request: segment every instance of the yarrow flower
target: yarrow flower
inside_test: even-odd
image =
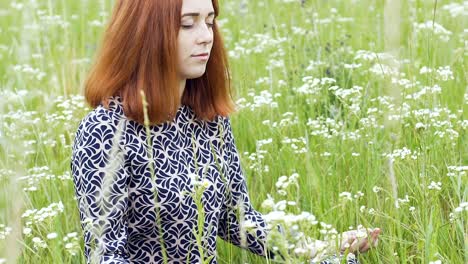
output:
[[[51,240],[57,238],[58,234],[57,236],[57,233],[53,232],[55,233],[51,233],[47,234],[47,239]]]
[[[34,209],[26,210],[21,217],[27,219],[26,226],[29,226],[33,224],[37,224],[41,223],[46,220],[54,218],[55,216],[64,211],[64,206],[62,202],[60,201],[61,202],[51,204],[47,207],[42,208],[38,210]]]
[[[460,213],[464,211],[468,211],[468,202],[462,202],[458,207],[454,209],[455,214],[456,213]]]
[[[65,237],[63,239],[65,249],[70,255],[75,256],[79,253],[81,249],[80,248],[78,234],[77,232],[72,232],[65,235]]]
[[[429,184],[428,189],[435,190],[441,190],[442,183],[441,182],[437,182],[431,181],[430,186]]]
[[[444,42],[448,42],[450,39],[451,34],[452,36],[452,32],[446,29],[441,25],[435,22],[431,21],[425,21],[427,22],[419,23],[414,23],[413,25],[416,31],[433,31],[434,34],[439,37],[439,39],[443,41]]]
[[[7,236],[11,233],[12,229],[13,228],[3,225],[5,224],[0,224],[0,240],[4,240],[6,237]]]
[[[38,237],[33,237],[35,238],[32,238],[33,245],[35,249],[44,248],[48,247],[47,246],[46,242],[42,240],[42,239]]]
[[[465,176],[468,171],[468,166],[464,165],[466,166],[449,166],[447,167],[448,171],[447,176],[451,177],[458,176]]]
[[[290,177],[282,175],[284,176],[279,177],[275,185],[277,188],[280,195],[284,196],[287,194],[286,189],[291,185],[295,185],[296,187],[298,183],[297,180],[299,176],[299,174],[297,173],[293,173]]]
[[[453,80],[454,78],[453,73],[450,68],[450,66],[442,66],[444,67],[440,67],[436,70],[437,74],[436,76],[439,81],[444,81]]]

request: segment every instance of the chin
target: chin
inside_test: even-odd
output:
[[[187,79],[195,79],[201,77],[205,74],[205,70],[197,72],[194,72],[190,74],[189,74]]]

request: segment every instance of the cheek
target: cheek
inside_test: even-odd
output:
[[[189,49],[190,45],[188,44],[187,37],[186,38],[183,34],[179,34],[178,43],[178,53],[179,61],[183,61],[187,59],[188,56],[190,56],[190,51]]]

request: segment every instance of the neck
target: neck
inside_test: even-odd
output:
[[[180,82],[179,86],[180,96],[180,102],[182,99],[182,95],[183,95],[186,83],[186,79],[181,79]]]

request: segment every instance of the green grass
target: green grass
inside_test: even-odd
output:
[[[466,13],[452,16],[446,7],[450,2],[463,6],[463,1],[401,1],[401,6],[385,6],[385,1],[302,1],[285,1],[277,0],[253,1],[221,1],[220,21],[230,56],[236,100],[244,98],[239,111],[232,116],[233,129],[254,207],[264,213],[268,211],[260,206],[270,193],[277,200],[299,201],[297,207],[288,209],[292,212],[308,211],[340,232],[359,225],[383,228],[379,246],[360,258],[363,263],[427,263],[438,260],[444,263],[468,263],[467,209],[456,214],[456,208],[467,201],[468,147],[468,97]],[[0,259],[20,263],[84,263],[80,223],[69,168],[72,141],[79,122],[89,110],[83,105],[82,85],[100,40],[103,28],[92,24],[106,23],[113,1],[54,1],[38,0],[36,5],[26,1],[0,1]],[[219,240],[219,263],[267,263],[264,259]],[[22,215],[26,210],[43,208],[62,201],[64,209],[40,222],[29,224]],[[289,189],[286,196],[280,196],[275,186],[277,178],[299,173],[299,190]],[[332,78],[335,82],[303,87],[310,93],[298,92],[308,76],[319,79]],[[300,139],[296,144],[304,153],[296,153],[291,144],[282,142],[285,138]],[[408,156],[395,155],[391,164],[387,155],[403,149],[412,151]],[[34,248],[33,236],[46,241],[46,248]],[[444,27],[451,35],[442,35],[433,29],[433,22]],[[447,80],[435,70],[446,65],[450,70]],[[369,60],[358,56],[363,49],[376,58]],[[13,228],[3,240],[1,224]],[[264,158],[251,161],[251,156],[265,150]],[[257,141],[270,138],[272,143],[257,147]],[[351,201],[339,197],[342,192],[352,193]],[[418,29],[417,24],[429,22],[429,29]],[[25,227],[31,227],[31,235],[22,234]],[[57,233],[57,239],[47,239],[49,233]],[[420,73],[423,66],[433,70],[428,73]],[[365,195],[353,199],[359,191]],[[433,181],[437,189],[428,188]],[[449,166],[458,166],[459,172]]]

